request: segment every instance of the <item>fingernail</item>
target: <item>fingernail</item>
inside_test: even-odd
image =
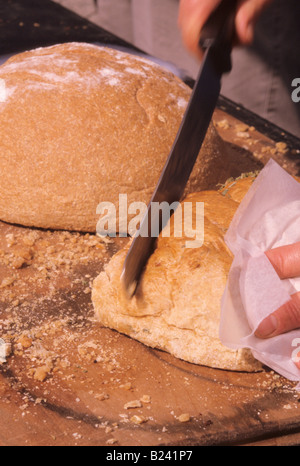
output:
[[[278,323],[276,318],[274,315],[270,315],[270,316],[263,320],[258,327],[255,333],[255,335],[259,338],[266,338],[272,336],[272,334],[276,331]]]

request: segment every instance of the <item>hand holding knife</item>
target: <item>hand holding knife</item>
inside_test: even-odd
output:
[[[201,32],[199,46],[204,50],[204,56],[194,88],[181,125],[169,155],[138,232],[134,238],[125,260],[121,279],[129,298],[134,295],[144,268],[154,248],[157,236],[151,236],[151,231],[161,231],[164,226],[159,218],[155,219],[158,224],[153,229],[151,212],[153,203],[160,203],[165,202],[169,205],[181,199],[205,137],[217,103],[220,92],[222,74],[231,71],[231,51],[235,33],[235,16],[237,0],[223,0],[210,17]]]

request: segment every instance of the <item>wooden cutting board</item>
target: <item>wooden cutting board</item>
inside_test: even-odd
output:
[[[229,372],[191,364],[177,359],[164,352],[149,348],[121,334],[101,326],[94,318],[90,292],[92,282],[110,258],[128,239],[117,239],[106,242],[90,234],[36,230],[0,222],[0,336],[6,343],[7,353],[6,362],[0,365],[0,445],[97,445],[130,446],[193,445],[298,444],[300,437],[300,395],[295,389],[295,385],[268,369],[256,374]],[[215,124],[243,167],[255,168],[262,166],[271,155],[293,174],[300,174],[287,156],[287,149],[268,140],[251,128],[247,128],[220,110],[215,113]]]

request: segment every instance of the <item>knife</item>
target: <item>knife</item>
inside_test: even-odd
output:
[[[165,217],[161,210],[159,215],[153,216],[154,205],[168,206],[180,201],[204,140],[220,94],[222,75],[231,71],[231,52],[235,31],[234,25],[237,0],[223,0],[212,14],[202,29],[199,45],[205,53],[201,65],[186,112],[155,190],[136,234],[125,259],[121,279],[128,297],[131,298],[135,293],[144,268],[155,247],[156,240],[165,225],[163,221]]]

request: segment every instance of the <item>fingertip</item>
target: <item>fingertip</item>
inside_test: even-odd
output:
[[[258,338],[262,339],[266,339],[271,337],[275,334],[278,327],[278,322],[275,316],[274,315],[270,315],[260,323],[260,324],[255,332],[255,336]]]
[[[239,28],[237,25],[237,33],[241,44],[244,45],[249,45],[253,42],[254,38],[254,24],[252,23],[248,23],[243,25]]]
[[[255,27],[257,21],[261,14],[273,0],[240,0],[239,5],[238,11],[236,17],[236,28],[238,37],[241,44],[248,45],[252,43],[254,39]]]
[[[276,272],[280,279],[293,278],[300,276],[300,242],[296,243],[287,245],[271,249],[265,252],[266,255]]]
[[[186,48],[196,57],[201,60],[203,57],[203,53],[200,48],[199,45],[201,30],[207,19],[214,9],[220,4],[221,0],[207,0],[203,1],[195,0],[181,0],[179,6],[179,12],[177,21],[181,32],[182,40]]]
[[[181,32],[182,40],[184,44],[188,51],[189,51],[195,56],[199,59],[202,59],[203,54],[199,46],[200,35],[199,22],[196,17],[191,16],[191,17],[185,19],[185,20],[181,25]]]
[[[298,293],[293,294],[289,300],[283,305],[263,320],[260,324],[255,332],[255,336],[258,338],[265,339],[280,335],[296,329],[300,329],[300,292],[296,292]]]
[[[246,3],[245,7],[241,6],[237,13],[236,18],[236,32],[239,42],[243,45],[248,45],[252,43],[254,38],[254,31],[255,23],[254,19],[250,13]]]

